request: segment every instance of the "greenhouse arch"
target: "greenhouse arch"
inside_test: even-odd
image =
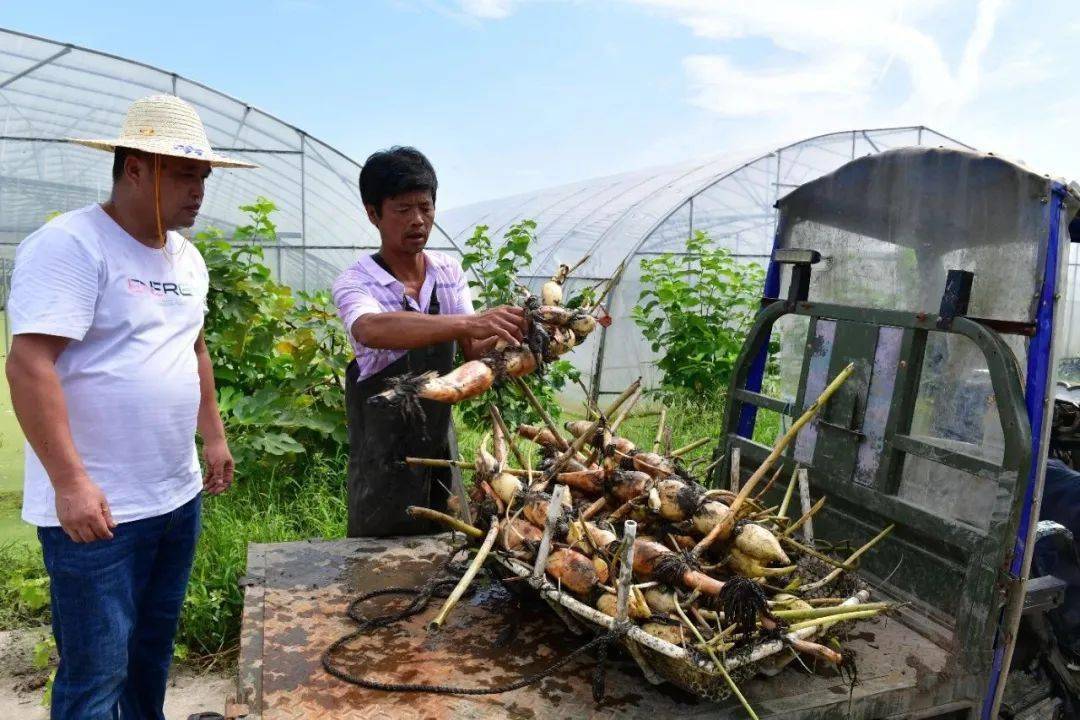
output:
[[[643,257],[685,252],[685,242],[695,231],[705,231],[717,246],[725,248],[741,261],[764,263],[770,256],[776,220],[774,203],[791,189],[831,171],[854,158],[904,146],[920,145],[969,148],[963,143],[922,125],[836,132],[809,138],[764,152],[722,156],[589,180],[474,204],[440,213],[439,221],[453,243],[462,245],[478,225],[487,225],[492,236],[498,238],[514,223],[527,219],[535,220],[538,241],[529,275],[520,279],[534,291],[555,272],[559,263],[572,263],[587,255],[589,259],[570,281],[570,291],[610,277],[623,268],[621,278],[608,301],[614,323],[591,337],[570,356],[598,396],[619,393],[640,374],[651,387],[659,381],[654,354],[629,315],[641,294],[640,261]]]
[[[347,155],[281,119],[194,80],[131,59],[0,28],[0,258],[9,270],[16,244],[42,224],[51,212],[71,210],[109,196],[111,156],[66,141],[72,137],[115,137],[132,100],[155,93],[172,93],[191,103],[200,114],[212,144],[221,151],[261,165],[259,170],[215,173],[209,181],[196,230],[211,225],[229,231],[247,221],[238,207],[262,195],[279,207],[273,218],[279,228],[277,243],[265,243],[265,259],[279,281],[303,290],[325,289],[360,250],[378,249],[379,240],[363,209],[357,183],[361,165]],[[432,248],[455,252],[459,250],[437,226],[429,242]]]

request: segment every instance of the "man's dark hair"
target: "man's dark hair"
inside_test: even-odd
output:
[[[114,183],[119,181],[123,175],[126,158],[130,156],[145,159],[151,156],[147,153],[138,149],[117,146],[114,151],[114,158],[112,172],[112,178]]]
[[[406,146],[394,146],[387,150],[379,151],[371,155],[362,167],[359,178],[359,187],[363,204],[374,206],[376,214],[381,214],[383,200],[405,193],[425,190],[429,191],[434,203],[438,184],[434,168],[426,157],[415,148]]]

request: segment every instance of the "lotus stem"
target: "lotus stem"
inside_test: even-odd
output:
[[[445,468],[454,467],[466,470],[475,470],[475,464],[467,461],[451,460],[432,458],[425,458],[405,457],[405,463],[416,466]],[[514,468],[505,468],[501,471],[517,476],[542,475],[541,471],[532,471]]]
[[[783,466],[777,467],[777,469],[761,491],[755,495],[754,500],[758,502],[763,502],[764,497],[773,486],[783,470]]]
[[[484,538],[485,534],[481,529],[477,528],[449,515],[429,508],[417,506],[409,506],[406,511],[410,517],[432,521],[476,539]]]
[[[775,617],[791,622],[800,622],[808,620],[832,619],[832,616],[847,614],[854,611],[852,606],[830,606],[828,607],[816,607],[785,610],[781,609],[771,611]],[[854,606],[860,611],[884,611],[894,608],[891,604],[883,602],[865,603]]]
[[[705,650],[712,660],[714,665],[725,680],[752,720],[759,720],[758,716],[728,672],[724,665],[694,625],[687,617],[676,596],[674,600],[674,606],[683,623],[688,626],[700,645],[704,646]]]
[[[550,415],[540,402],[524,380],[519,377],[514,377],[515,383],[528,402],[539,415],[542,419],[544,423],[555,439],[558,449],[564,451],[568,449],[569,445],[556,426]]]
[[[709,437],[703,437],[671,452],[669,456],[673,458],[678,458],[691,452],[708,443],[712,439]]]
[[[490,521],[490,527],[484,541],[466,571],[445,601],[439,613],[429,625],[429,629],[440,629],[445,622],[450,612],[460,599],[482,566],[495,542],[499,531],[499,525],[497,516],[491,516]]]
[[[731,513],[713,528],[710,532],[694,549],[694,553],[699,556],[718,539],[725,539],[730,536],[740,509],[762,478],[772,467],[786,448],[794,439],[803,426],[807,424],[850,377],[854,372],[856,366],[852,363],[845,367],[803,414],[793,423],[791,427],[776,443],[773,449],[764,461],[747,481],[730,507]]]
[[[641,387],[641,378],[638,378],[614,401],[605,414],[594,420],[588,430],[572,442],[569,447],[555,462],[547,472],[551,476],[557,474],[568,461],[572,457],[577,454],[591,437],[595,435],[596,431],[608,416],[612,415],[623,403]]]
[[[587,508],[582,512],[580,518],[583,520],[589,520],[605,508],[607,504],[607,497],[601,497],[595,501]]]
[[[607,281],[603,290],[593,303],[587,308],[582,309],[587,313],[591,313],[602,304],[604,300],[621,277],[625,269],[625,260],[618,267],[613,275]]]
[[[781,535],[789,537],[824,506],[826,499],[823,495],[814,506],[794,523],[786,528]]]
[[[865,609],[860,605],[858,610],[850,610],[846,612],[837,613],[824,617],[813,619],[809,619],[791,624],[787,629],[788,632],[792,632],[822,624],[825,619],[831,624],[852,620],[874,617],[884,612],[884,608],[870,609]]]
[[[630,399],[623,407],[620,411],[618,416],[614,420],[609,427],[610,432],[614,434],[622,423],[626,420],[632,410],[642,396],[642,389],[639,387],[638,389]]]
[[[853,571],[855,567],[849,564],[833,558],[818,551],[812,547],[803,544],[786,535],[782,534],[777,536],[781,543],[788,545],[803,553],[811,556],[834,567],[842,570]]]
[[[865,544],[856,550],[846,559],[845,564],[849,565],[853,563],[891,533],[896,525],[891,524]],[[838,577],[842,571],[839,567],[831,572],[823,578],[815,582],[805,585],[801,589],[805,591],[812,590],[822,587],[830,583]]]
[[[787,517],[788,510],[793,494],[797,480],[799,468],[797,463],[793,472],[778,514],[782,517]]]
[[[658,453],[660,449],[667,415],[667,408],[662,405],[660,412],[660,417],[651,452]]]
[[[516,434],[511,434],[498,407],[492,402],[489,407],[493,420],[499,427],[511,451],[522,468],[528,468],[528,464],[525,457],[516,444]],[[508,468],[503,468],[502,472],[508,472]]]

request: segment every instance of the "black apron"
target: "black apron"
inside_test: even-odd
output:
[[[424,427],[419,427],[407,420],[399,408],[373,405],[367,399],[388,389],[388,379],[405,374],[418,374],[433,370],[442,375],[454,368],[455,343],[450,341],[408,351],[404,356],[374,375],[357,382],[359,371],[355,358],[347,367],[345,395],[350,449],[347,484],[348,504],[347,537],[429,534],[441,531],[437,525],[408,518],[405,511],[408,506],[415,505],[445,510],[451,484],[450,469],[407,466],[403,461],[406,456],[445,458],[450,457],[451,404],[421,400],[425,421]],[[438,299],[433,287],[428,314],[441,314]],[[372,258],[389,273],[389,267],[376,255]],[[403,298],[403,310],[412,309]]]

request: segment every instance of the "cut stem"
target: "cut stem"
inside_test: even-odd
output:
[[[806,514],[800,517],[797,521],[786,528],[782,533],[783,536],[789,537],[824,506],[826,499],[823,495]]]
[[[852,362],[831,382],[809,408],[793,423],[791,427],[776,443],[771,453],[747,481],[730,507],[731,512],[719,523],[710,532],[694,549],[694,553],[699,556],[718,539],[727,539],[732,531],[740,509],[762,478],[771,468],[798,433],[818,412],[854,372],[855,366]]]
[[[778,515],[786,518],[788,510],[796,484],[798,476],[799,468],[798,463],[796,465],[779,510]]]
[[[525,458],[516,444],[516,434],[511,434],[498,407],[492,402],[489,407],[493,420],[499,427],[504,436],[505,440],[518,463],[523,468],[528,468],[528,464]],[[508,468],[502,468],[502,472],[508,472]]]
[[[895,528],[895,524],[891,524],[865,544],[856,550],[846,559],[845,564],[851,565],[888,535]],[[842,571],[840,568],[834,570],[820,580],[803,586],[800,590],[805,591],[814,590],[830,583],[838,577]]]
[[[445,622],[450,612],[460,599],[476,575],[486,559],[497,537],[499,530],[498,518],[493,515],[490,519],[490,528],[484,541],[466,571],[445,601],[439,613],[429,625],[429,629],[440,629]]]
[[[674,599],[674,606],[683,623],[690,628],[698,642],[699,646],[704,646],[705,650],[712,660],[716,668],[725,680],[752,720],[759,720],[758,716],[728,672],[724,665],[716,655],[713,649],[706,641],[694,625],[688,618],[679,603],[677,595]]]
[[[709,437],[703,437],[671,452],[669,456],[673,458],[677,458],[689,453],[698,448],[708,443],[712,439]]]
[[[662,405],[660,412],[660,417],[651,452],[658,453],[660,449],[667,415],[667,408]]]
[[[482,530],[444,513],[429,508],[418,506],[409,506],[406,511],[410,517],[432,521],[476,539],[484,538],[485,534]]]
[[[568,449],[569,444],[558,429],[547,411],[539,401],[523,379],[519,377],[514,377],[515,383],[528,402],[539,415],[554,438],[558,449],[564,451]]]

